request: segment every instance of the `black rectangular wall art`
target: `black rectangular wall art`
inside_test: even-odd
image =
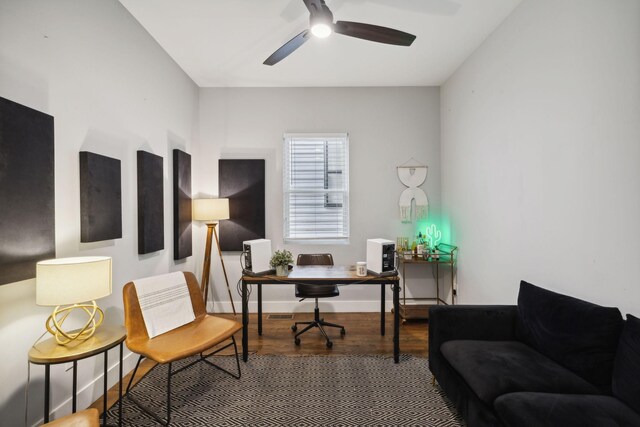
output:
[[[137,184],[138,206],[138,254],[145,254],[158,251],[164,249],[164,225],[163,176],[163,157],[144,151],[137,151]]]
[[[174,230],[174,260],[183,259],[192,255],[192,209],[191,186],[191,156],[181,150],[173,149],[173,196]]]
[[[36,262],[45,259],[55,258],[55,229],[54,144],[54,117],[0,97],[0,285],[35,278]]]
[[[121,164],[120,160],[89,152],[80,152],[80,191],[81,213],[81,242],[93,242],[121,238],[122,234],[121,169]]]
[[[253,160],[219,159],[219,198],[229,198],[230,219],[220,221],[220,241],[221,249],[227,251],[242,251],[242,241],[261,238],[265,238],[265,160]]]

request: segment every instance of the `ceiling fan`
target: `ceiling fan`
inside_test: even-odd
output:
[[[385,27],[374,25],[355,22],[343,21],[339,21],[333,22],[333,15],[324,0],[303,0],[310,13],[310,28],[303,31],[287,42],[266,59],[263,64],[268,65],[273,65],[285,58],[305,43],[313,35],[319,38],[324,38],[329,36],[333,32],[348,36],[381,43],[403,46],[410,46],[417,36],[405,32]]]

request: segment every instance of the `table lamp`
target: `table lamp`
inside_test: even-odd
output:
[[[205,221],[207,226],[207,237],[205,247],[204,263],[203,267],[201,285],[205,307],[207,300],[209,279],[210,273],[211,255],[212,235],[215,236],[216,243],[223,270],[224,276],[234,315],[236,312],[228,280],[225,266],[216,229],[217,223],[216,221],[229,219],[229,198],[208,198],[206,199],[193,199],[193,206],[192,215],[193,220],[201,221]]]
[[[65,345],[75,341],[82,341],[91,337],[102,322],[105,315],[94,300],[110,295],[112,291],[112,261],[110,257],[95,256],[91,257],[81,257],[53,259],[38,262],[36,266],[36,304],[43,306],[56,306],[46,322],[46,328],[55,338],[58,344]],[[63,323],[73,311],[83,311],[88,317],[86,323],[78,329],[70,332],[63,329]]]

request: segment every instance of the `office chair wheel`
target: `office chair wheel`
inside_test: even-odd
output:
[[[295,325],[291,326],[291,330],[294,332],[298,331],[297,330],[297,326],[294,324]]]
[[[346,332],[344,328],[341,328],[341,333],[340,331],[341,335],[342,335],[344,336]]]
[[[328,348],[332,348],[333,344],[331,340],[330,342],[329,339],[326,343],[326,347]]]
[[[295,345],[300,345],[300,340],[299,338],[295,338]]]

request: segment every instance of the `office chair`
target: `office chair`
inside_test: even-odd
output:
[[[126,344],[131,351],[140,355],[126,390],[125,395],[146,413],[163,425],[169,425],[171,414],[171,377],[198,362],[202,361],[236,378],[240,378],[240,365],[236,342],[234,334],[243,327],[236,321],[215,316],[209,315],[206,311],[200,287],[193,273],[184,272],[195,320],[150,339],[148,335],[144,318],[134,283],[130,282],[124,286],[123,292],[125,327],[127,331]],[[157,363],[154,367],[167,364],[168,368],[166,411],[166,418],[162,419],[129,394],[130,389],[140,362],[145,357]],[[229,371],[211,362],[208,358],[233,345],[235,351],[237,374]],[[172,363],[196,355],[200,356],[195,361],[172,371]],[[209,349],[228,340],[232,342],[211,353],[203,354]]]
[[[326,339],[326,344],[327,348],[331,348],[333,344],[329,338],[324,328],[325,326],[337,328],[341,328],[341,335],[345,335],[345,328],[340,325],[327,322],[320,318],[318,302],[318,298],[334,297],[339,296],[339,290],[337,285],[333,285],[295,284],[295,295],[302,300],[306,298],[315,298],[314,320],[307,322],[297,322],[290,328],[296,333],[298,325],[307,325],[305,328],[295,334],[295,344],[299,346],[300,342],[299,336],[312,328],[317,327]],[[309,265],[333,265],[333,259],[330,253],[324,254],[299,254],[297,260],[296,264],[300,266]]]

